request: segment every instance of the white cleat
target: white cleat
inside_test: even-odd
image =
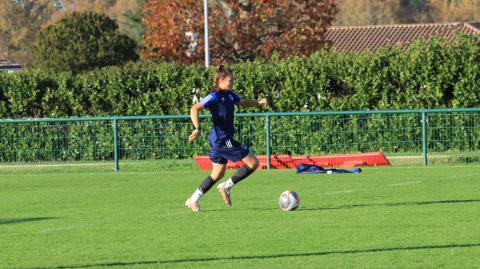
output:
[[[227,206],[231,206],[232,205],[230,195],[230,189],[226,188],[226,183],[224,182],[217,186],[217,188],[221,195],[224,201]]]
[[[200,207],[199,204],[192,201],[190,200],[192,199],[188,198],[185,203],[185,205],[186,207],[191,209],[193,213],[194,212],[195,213],[200,211]]]

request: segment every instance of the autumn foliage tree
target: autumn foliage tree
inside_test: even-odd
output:
[[[480,19],[480,1],[476,0],[449,1],[445,0],[430,0],[430,4],[434,13],[432,16],[434,19],[434,21],[442,22],[457,21],[472,21]]]
[[[416,23],[428,23],[457,22],[476,21],[480,20],[480,0],[336,0],[338,11],[336,18],[335,24],[340,26],[349,25],[366,25],[389,24]]]
[[[32,55],[31,53],[33,41],[37,32],[40,31],[42,25],[53,12],[53,7],[50,0],[25,0],[22,5],[11,0],[0,0],[0,59],[9,59],[17,61],[24,67],[31,67]]]
[[[213,64],[234,62],[254,59],[258,57],[269,58],[276,50],[283,58],[292,55],[308,55],[324,44],[324,33],[327,27],[332,24],[336,11],[335,0],[264,0],[259,1],[239,0],[210,0],[209,16],[210,30],[210,51]],[[143,7],[143,23],[147,26],[143,41],[145,48],[144,55],[145,59],[160,59],[185,63],[198,63],[203,62],[204,56],[203,1],[195,0],[148,0]]]

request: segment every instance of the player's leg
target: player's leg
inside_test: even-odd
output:
[[[257,169],[259,165],[259,161],[257,157],[252,153],[249,153],[246,157],[242,159],[242,162],[249,167],[252,171],[252,172],[256,170]]]
[[[230,191],[233,186],[249,176],[258,168],[259,162],[256,156],[252,153],[247,153],[249,154],[241,159],[245,166],[240,167],[231,178],[226,181],[218,186],[217,188],[222,196],[225,202],[228,206],[232,206],[231,205]]]
[[[227,167],[226,164],[213,163],[213,168],[210,177],[212,179],[216,182],[224,177],[225,172]]]
[[[242,180],[246,178],[252,174],[258,167],[259,165],[259,161],[257,157],[252,153],[249,153],[247,156],[242,159],[244,166],[240,167],[230,179],[226,181],[226,187],[230,189],[231,188]]]
[[[194,212],[200,211],[199,202],[203,195],[207,193],[215,183],[223,177],[226,169],[226,164],[213,163],[213,167],[212,170],[211,175],[206,177],[192,195],[186,202],[185,205],[189,208]]]

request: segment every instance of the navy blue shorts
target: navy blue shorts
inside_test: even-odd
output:
[[[214,143],[210,142],[210,146],[211,148],[209,156],[213,163],[222,164],[226,164],[228,160],[235,162],[241,160],[247,156],[250,152],[247,146],[239,142],[232,140],[227,140],[224,145],[218,145]]]

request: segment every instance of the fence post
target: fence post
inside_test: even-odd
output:
[[[425,166],[428,166],[428,162],[427,143],[427,112],[424,110],[422,110],[422,154],[423,162]]]
[[[270,115],[267,113],[265,117],[266,123],[265,122],[266,134],[266,155],[267,165],[267,169],[270,169],[271,160],[270,159]]]
[[[113,131],[113,138],[114,146],[113,151],[114,149],[114,171],[117,172],[119,171],[119,156],[118,137],[118,120],[117,118],[113,118],[113,125],[112,123]]]

